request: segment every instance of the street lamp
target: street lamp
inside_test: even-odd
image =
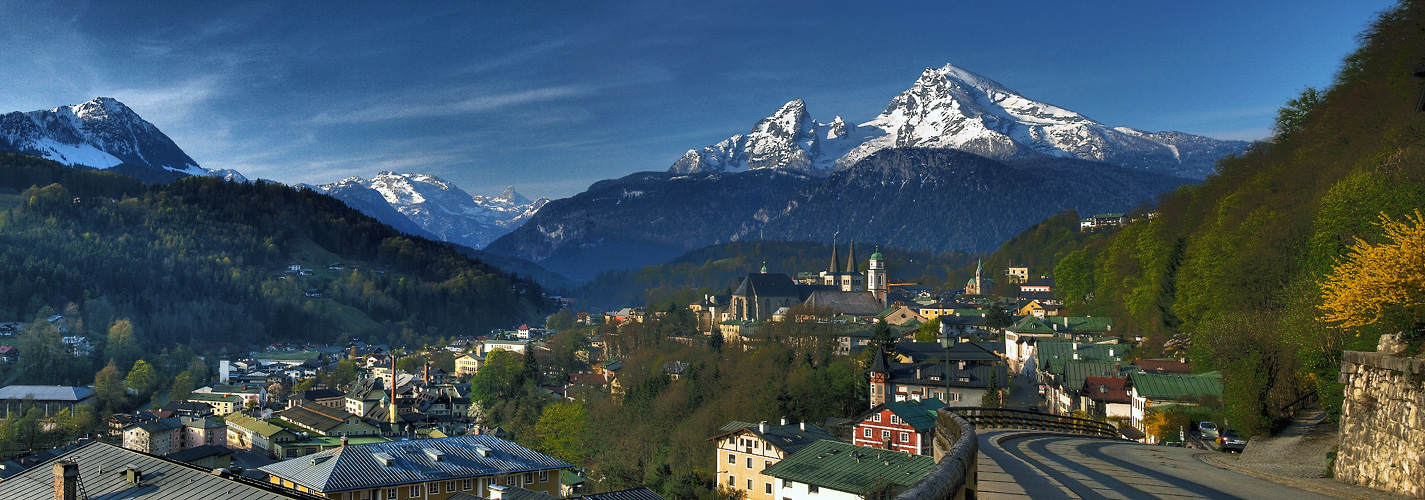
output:
[[[939,342],[945,350],[945,369],[942,376],[945,382],[945,391],[941,402],[948,406],[950,393],[950,346],[956,342],[956,337],[951,334],[946,324],[943,320],[940,324],[940,331]]]

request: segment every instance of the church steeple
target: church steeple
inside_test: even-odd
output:
[[[836,237],[834,234],[832,254],[831,260],[828,272],[833,274],[840,272],[839,268]]]
[[[849,253],[846,267],[846,271],[852,273],[859,272],[859,264],[856,259],[854,251],[854,239],[850,245],[848,255]]]

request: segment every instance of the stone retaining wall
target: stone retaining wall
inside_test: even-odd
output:
[[[1340,430],[1340,446],[1335,465],[1335,475],[1340,480],[1380,490],[1421,498],[1425,498],[1425,359],[1399,357],[1377,352],[1345,351],[1343,357],[1340,379],[1346,385]]]

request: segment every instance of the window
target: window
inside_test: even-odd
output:
[[[873,418],[874,422],[881,422],[881,416],[880,414],[876,414]]]
[[[746,468],[751,469],[753,466],[753,461],[751,457],[746,458]]]
[[[890,439],[890,431],[888,430],[883,430],[881,433],[881,439],[886,440]]]
[[[468,491],[472,489],[473,483],[472,479],[463,479],[461,485],[463,491]]]
[[[900,441],[904,443],[905,442],[909,442],[909,433],[907,432],[900,432]]]
[[[392,487],[387,490],[387,498],[390,500],[395,500],[397,497],[397,488]]]
[[[808,493],[815,494],[819,492],[819,489],[817,485],[810,485],[809,483],[808,488]]]
[[[541,483],[549,482],[549,471],[545,470],[544,471],[540,471],[539,475],[539,479]]]
[[[791,481],[787,479],[783,479],[782,482],[782,487],[787,488],[791,487],[792,486],[792,482]]]
[[[748,491],[752,491],[753,487],[753,479],[749,478],[746,481]]]
[[[893,424],[900,424],[898,416],[894,415],[893,414],[890,418],[890,422]]]
[[[961,401],[961,394],[959,393],[950,393],[950,401],[953,402],[957,402]]]
[[[408,497],[416,497],[420,496],[421,489],[421,485],[411,485],[408,489]]]
[[[435,494],[439,494],[440,490],[440,482],[430,482],[428,488],[428,493],[433,495]]]
[[[863,431],[863,437],[870,438],[872,437],[872,430],[869,428],[865,428]]]
[[[445,493],[451,493],[456,491],[456,482],[452,480],[446,482]]]
[[[772,483],[768,482],[770,483],[765,483],[764,493],[768,494],[772,494]]]
[[[518,476],[512,474],[507,476],[505,482],[507,486],[515,486],[516,481]]]
[[[736,477],[733,475],[729,475],[728,478],[728,485],[731,487],[735,487],[736,483]]]
[[[771,462],[768,460],[764,460],[764,469],[765,469],[771,466]]]
[[[736,463],[735,456],[734,454],[730,453],[728,455],[728,463],[730,464],[734,464]]]
[[[532,484],[534,478],[533,473],[525,473],[523,479],[523,484]]]

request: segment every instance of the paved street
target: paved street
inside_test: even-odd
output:
[[[993,438],[1010,434],[1010,430],[981,433],[980,498],[1076,498],[1091,500],[1156,498],[1187,499],[1274,499],[1311,500],[1338,498],[1210,465],[1195,457],[1206,452],[1182,448],[1153,446],[1102,439],[1053,436],[1008,438],[1002,448],[992,443]]]

